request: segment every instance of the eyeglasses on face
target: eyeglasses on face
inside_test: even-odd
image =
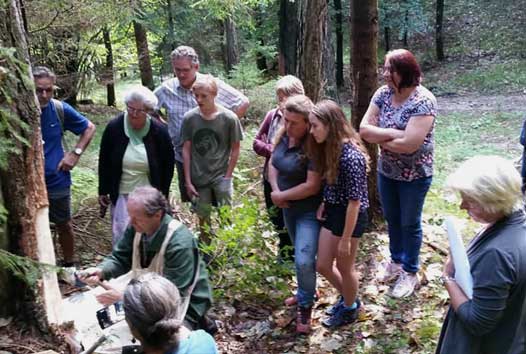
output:
[[[128,104],[127,106],[127,110],[129,114],[142,114],[140,113],[147,114],[148,112],[146,110],[138,109],[131,107]]]
[[[36,87],[36,92],[37,94],[48,93],[52,93],[54,89],[53,87],[44,88]]]

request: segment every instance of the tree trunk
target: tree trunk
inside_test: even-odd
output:
[[[444,0],[436,0],[436,30],[435,37],[436,43],[436,50],[437,60],[442,61],[445,59],[444,53],[443,32],[443,20],[444,4]]]
[[[409,23],[408,14],[409,10],[407,8],[406,10],[404,20],[404,27],[403,40],[403,44],[404,48],[408,48],[408,33]]]
[[[342,87],[344,84],[343,61],[343,19],[342,4],[341,0],[334,0],[335,20],[336,42],[336,83],[338,87]]]
[[[0,179],[5,207],[9,213],[8,228],[10,251],[45,263],[56,264],[48,217],[48,202],[44,176],[42,139],[40,133],[40,114],[33,86],[25,31],[22,26],[19,0],[10,0],[0,7],[0,46],[15,48],[18,63],[5,58],[0,62],[11,74],[3,78],[13,100],[10,106],[3,105],[2,119],[10,118],[12,126],[9,130],[3,130],[1,139],[13,142],[19,151],[7,153],[7,166],[17,166],[17,168],[7,168],[0,171]],[[48,331],[49,325],[60,322],[60,294],[56,274],[45,271],[35,289],[26,289],[10,300],[10,309],[20,316],[27,316],[26,323],[37,323],[41,330]],[[23,130],[17,122],[19,120],[27,124],[28,128]],[[32,298],[31,302],[25,301],[23,309],[20,305],[22,300],[26,300],[25,295]],[[27,144],[22,143],[17,135],[26,140]],[[21,285],[17,285],[18,291]]]
[[[387,26],[385,26],[384,29],[384,37],[385,51],[386,53],[390,51],[390,28]]]
[[[112,45],[110,37],[110,31],[106,26],[103,30],[103,35],[104,43],[106,51],[106,63],[104,77],[106,85],[107,93],[107,106],[116,106],[116,100],[114,80],[114,73],[113,60]]]
[[[327,25],[328,9],[326,0],[304,0],[302,7],[302,33],[301,37],[303,40],[300,49],[301,51],[298,56],[299,62],[299,77],[302,81],[305,89],[306,94],[314,102],[319,101],[323,95],[323,89],[326,83],[324,75],[323,63],[322,59],[327,33]]]
[[[150,60],[148,45],[147,34],[145,27],[140,23],[134,19],[133,24],[139,65],[141,81],[142,85],[148,87],[150,90],[154,90],[153,72]]]
[[[330,0],[326,0],[327,4],[327,13],[325,26],[326,28],[325,33],[325,37],[323,40],[322,65],[323,71],[323,77],[325,78],[325,82],[322,88],[323,93],[323,97],[332,99],[337,102],[339,102],[336,78],[336,73],[335,62],[336,64],[335,52],[332,40],[332,18],[328,15],[328,11],[330,4]]]
[[[285,75],[289,74],[298,76],[297,52],[299,44],[299,22],[300,20],[299,5],[303,0],[289,1],[291,0],[280,0],[279,21],[279,71],[280,75]]]
[[[235,23],[230,16],[224,20],[224,24],[225,50],[225,63],[226,71],[229,72],[233,69],[233,67],[239,63],[239,53],[237,41],[237,36]]]
[[[378,15],[377,0],[351,0],[351,46],[352,50],[351,57],[352,79],[352,123],[354,128],[358,130],[361,121],[368,107],[371,98],[377,87],[377,48],[378,26]],[[370,219],[374,223],[378,221],[381,216],[381,212],[377,189],[376,173],[378,148],[376,144],[366,144],[370,156],[371,166],[371,171],[368,178],[368,184],[370,204]]]

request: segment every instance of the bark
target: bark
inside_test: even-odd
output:
[[[297,53],[299,42],[299,21],[300,17],[299,8],[299,4],[304,0],[289,1],[291,0],[280,0],[279,21],[279,71],[280,75],[285,75],[289,74],[294,75],[298,75]]]
[[[302,42],[301,51],[298,55],[299,63],[299,77],[302,81],[305,89],[306,95],[310,97],[313,102],[319,101],[323,95],[323,89],[326,83],[326,78],[324,77],[323,60],[323,54],[327,32],[327,26],[328,8],[326,0],[304,0],[302,7],[302,29],[301,34]],[[311,15],[316,13],[316,16]]]
[[[327,4],[327,13],[325,27],[326,27],[325,36],[323,40],[322,65],[323,71],[323,76],[325,79],[325,83],[323,87],[323,94],[324,98],[329,98],[337,102],[339,101],[338,94],[336,79],[336,70],[335,66],[336,62],[335,54],[335,50],[332,39],[332,22],[331,16],[328,15],[329,1],[331,0],[326,0]]]
[[[336,83],[339,88],[344,85],[343,60],[343,19],[342,4],[341,0],[334,0],[335,20],[336,44]]]
[[[239,63],[239,53],[237,37],[237,33],[235,23],[230,16],[224,22],[225,49],[225,67],[227,72],[230,72],[233,68],[233,67]]]
[[[378,85],[377,80],[377,49],[378,27],[378,15],[377,0],[352,0],[351,5],[351,42],[352,94],[352,123],[355,129],[358,129],[361,121],[368,107],[370,100]],[[369,196],[371,206],[370,209],[370,216],[373,223],[377,222],[381,216],[381,212],[377,190],[376,170],[378,149],[377,144],[366,144],[370,156],[371,164],[371,171],[368,178]]]
[[[386,53],[389,52],[390,48],[390,29],[387,25],[385,28],[384,26],[384,37],[385,51]]]
[[[151,64],[148,46],[147,33],[145,27],[140,23],[134,19],[133,23],[138,59],[141,81],[142,85],[147,87],[151,90],[154,90],[153,72]]]
[[[10,0],[0,7],[0,46],[16,48],[16,56],[22,64],[13,63],[9,61],[2,61],[2,65],[7,67],[15,77],[9,77],[5,85],[9,86],[13,102],[9,107],[2,107],[10,111],[12,120],[19,119],[28,125],[28,129],[23,129],[13,121],[11,130],[4,132],[2,139],[9,139],[15,143],[20,152],[9,152],[7,166],[16,166],[16,168],[7,168],[0,171],[0,179],[5,206],[9,213],[8,232],[10,251],[46,263],[55,264],[55,258],[49,225],[47,192],[44,179],[42,138],[40,132],[40,114],[33,86],[25,31],[22,24],[19,0]],[[37,323],[41,330],[47,331],[50,324],[60,322],[60,295],[56,274],[45,272],[35,289],[21,289],[21,285],[17,284],[16,289],[19,294],[10,300],[10,309],[20,316],[27,316],[27,323]],[[16,135],[22,136],[29,144],[24,144],[17,139]],[[28,297],[32,298],[30,302],[26,301],[23,308],[20,303]]]
[[[114,80],[113,54],[112,49],[112,45],[110,35],[110,31],[107,27],[103,29],[103,38],[106,51],[106,58],[105,73],[104,73],[107,92],[107,106],[116,106],[116,100]]]
[[[436,31],[435,35],[436,49],[437,60],[443,61],[445,57],[444,53],[443,30],[443,20],[444,4],[444,0],[436,0]]]

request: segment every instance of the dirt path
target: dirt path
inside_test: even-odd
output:
[[[475,113],[498,112],[523,112],[526,116],[526,93],[511,93],[513,94],[501,95],[481,95],[477,94],[469,95],[450,95],[437,97],[439,109],[441,113],[446,114],[454,112],[459,113]]]

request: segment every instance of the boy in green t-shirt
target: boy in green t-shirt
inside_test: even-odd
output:
[[[214,100],[217,94],[217,85],[215,79],[210,75],[202,75],[197,78],[192,87],[192,91],[197,102],[198,106],[185,114],[182,127],[183,159],[186,189],[189,197],[191,198],[194,210],[199,217],[202,241],[209,245],[210,239],[206,227],[209,223],[212,204],[215,200],[218,206],[231,204],[233,191],[232,174],[238,159],[240,150],[240,142],[243,138],[243,132],[240,122],[235,113],[219,105],[215,104]]]

